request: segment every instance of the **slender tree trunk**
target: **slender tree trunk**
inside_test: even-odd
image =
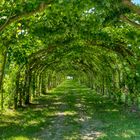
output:
[[[46,94],[47,89],[46,88],[46,73],[42,73],[42,82],[41,87],[42,91],[41,92],[42,94]]]
[[[25,80],[26,78],[27,82],[26,80],[27,84],[26,82],[25,93],[25,103],[26,105],[30,104],[30,99],[31,99],[30,95],[30,91],[31,79],[31,73],[28,69],[27,71]]]
[[[34,96],[37,97],[37,94],[38,90],[37,92],[38,87],[37,89],[38,85],[38,76],[35,72],[34,76],[35,74],[35,84],[34,82],[35,86],[34,89],[35,87],[35,91]]]
[[[22,81],[19,86],[19,106],[22,107],[22,103],[23,99],[22,100],[23,96],[23,86]]]
[[[18,99],[19,89],[19,85],[20,73],[18,73],[16,79],[16,89],[14,97],[14,108],[17,109],[18,105]]]
[[[4,52],[3,57],[3,61],[1,70],[0,81],[0,86],[1,100],[1,109],[5,108],[4,107],[4,99],[3,86],[3,82],[5,69],[7,57],[7,53],[8,49],[7,47],[6,50]]]
[[[36,81],[35,72],[32,77],[32,83],[31,81],[32,85],[32,92],[34,98],[35,96],[35,83]]]
[[[39,88],[40,90],[39,78],[39,74],[37,74],[36,77],[36,97],[38,97],[40,93],[38,92],[40,92]]]
[[[102,95],[106,94],[105,93],[105,85],[103,84],[105,84],[104,80],[104,76],[103,75],[102,86]]]
[[[49,73],[48,78],[48,90],[51,90],[51,75]]]
[[[42,89],[42,74],[40,72],[39,77],[39,97],[41,95]]]

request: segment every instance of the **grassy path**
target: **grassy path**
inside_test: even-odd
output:
[[[25,110],[20,110],[16,112],[9,110],[5,113],[0,115],[0,140],[140,140],[140,115],[126,112],[121,106],[116,105],[111,101],[104,97],[97,95],[92,91],[84,86],[82,86],[75,82],[71,81],[67,81],[53,91],[45,96],[42,96],[34,102],[41,104],[34,107],[29,108]]]

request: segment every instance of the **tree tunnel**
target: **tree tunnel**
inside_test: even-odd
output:
[[[64,0],[60,1],[50,1],[44,0],[40,1],[34,0],[29,2],[25,1],[18,2],[10,1],[9,2],[5,1],[0,2],[2,10],[0,20],[0,78],[1,108],[5,106],[17,108],[26,105],[30,104],[33,98],[45,94],[50,90],[58,85],[65,80],[68,75],[73,75],[74,79],[96,91],[96,92],[106,96],[119,103],[130,104],[135,106],[138,104],[140,76],[140,65],[139,61],[140,55],[140,39],[139,37],[140,33],[139,29],[140,25],[139,16],[139,5],[134,4],[129,0],[119,0],[115,2],[111,0],[105,1],[94,1],[88,0],[68,1]]]
[[[64,80],[65,80],[67,75],[73,75],[74,79],[78,79],[80,83],[84,83],[89,87],[96,90],[97,92],[101,92],[103,95],[107,93],[105,83],[107,84],[106,80],[114,82],[108,86],[114,86],[114,90],[120,86],[119,83],[114,83],[120,81],[115,81],[115,78],[120,75],[119,71],[121,67],[121,60],[120,55],[117,51],[114,55],[114,51],[106,51],[106,49],[97,48],[98,46],[91,47],[76,45],[78,46],[67,46],[69,47],[61,46],[49,46],[46,48],[38,51],[32,54],[28,57],[27,62],[20,67],[17,73],[16,86],[16,91],[14,97],[14,103],[15,108],[20,107],[24,104],[26,105],[31,103],[31,98],[34,97],[40,96],[40,94],[47,94],[47,91],[50,90],[58,85]],[[121,80],[118,77],[117,80]],[[107,91],[110,93],[112,91]]]

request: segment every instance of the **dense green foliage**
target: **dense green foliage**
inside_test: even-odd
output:
[[[117,102],[122,102],[128,105],[132,105],[135,109],[138,107],[140,87],[140,64],[139,60],[140,54],[140,37],[140,6],[134,4],[129,0],[116,0],[115,2],[112,0],[70,0],[72,1],[62,0],[55,1],[47,0],[34,0],[30,1],[24,0],[12,1],[1,0],[0,5],[1,12],[0,13],[0,78],[1,108],[5,107],[16,108],[21,107],[25,105],[29,105],[34,97],[40,96],[41,93],[46,94],[51,89],[61,83],[68,75],[72,76],[80,82],[85,83],[88,87],[93,88],[99,93],[108,95],[108,97]]]

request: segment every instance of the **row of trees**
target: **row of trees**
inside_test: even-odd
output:
[[[140,40],[139,36],[140,32],[140,7],[129,0],[116,0],[115,2],[112,0],[97,0],[99,1],[85,0],[77,1],[73,0],[69,1],[63,0],[56,1],[42,0],[43,1],[33,0],[28,2],[24,1],[2,0],[0,3],[1,12],[0,19],[0,88],[1,110],[4,106],[17,108],[19,106],[30,104],[33,97],[39,96],[41,93],[45,94],[50,88],[55,87],[65,79],[67,75],[72,75],[92,88],[96,89],[96,91],[110,96],[119,102],[122,101],[122,94],[125,99],[124,103],[128,104],[130,99],[132,105],[138,105],[140,74],[140,64],[139,60],[140,54]]]

